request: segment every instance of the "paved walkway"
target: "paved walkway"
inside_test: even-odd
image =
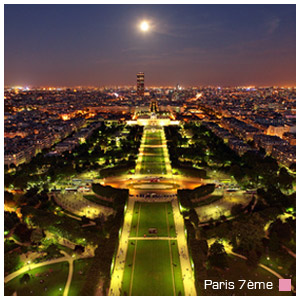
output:
[[[67,280],[64,291],[63,296],[68,296],[70,286],[72,281],[73,273],[73,266],[74,258],[73,258],[65,252],[63,251],[61,252],[64,252],[65,257],[66,257],[69,264],[69,271]]]
[[[285,246],[283,245],[281,245],[282,248],[287,251],[287,253],[296,259],[296,254],[291,250]]]
[[[72,257],[64,251],[60,252],[65,256],[63,257],[62,257],[43,262],[39,263],[33,263],[29,264],[14,272],[8,275],[4,278],[4,282],[5,284],[12,280],[13,279],[24,273],[43,266],[50,265],[63,262],[68,262],[69,264],[69,271],[68,276],[64,290],[63,295],[64,296],[68,296],[70,286],[72,281],[73,273],[73,264],[74,260],[81,258],[85,258],[88,256],[82,256],[75,258]]]
[[[122,282],[125,266],[126,256],[128,247],[128,243],[132,220],[134,207],[134,203],[135,201],[131,198],[129,198],[127,207],[124,218],[124,222],[120,238],[119,243],[117,254],[115,261],[113,272],[111,278],[111,280],[109,292],[108,296],[119,296],[122,288]]]
[[[8,275],[4,278],[4,283],[6,283],[10,281],[16,277],[24,273],[36,268],[42,267],[47,265],[54,264],[67,261],[67,258],[65,257],[62,257],[48,261],[43,262],[35,264],[29,264],[14,272]]]
[[[126,257],[128,246],[128,241],[131,240],[177,240],[178,247],[181,267],[183,284],[186,297],[187,296],[197,296],[194,279],[194,274],[191,265],[185,233],[184,221],[179,209],[177,197],[173,197],[165,200],[172,202],[173,213],[176,232],[177,236],[175,237],[130,237],[130,232],[133,214],[135,199],[130,197],[128,201],[128,205],[125,213],[123,229],[120,237],[118,250],[112,275],[109,291],[109,296],[119,296],[122,289],[122,282],[124,273]],[[164,159],[167,174],[161,175],[146,174],[144,175],[140,174],[141,166],[145,145],[146,132],[149,128],[144,128],[143,136],[141,141],[140,154],[138,158],[134,176],[136,180],[139,176],[142,179],[151,176],[162,176],[170,179],[174,182],[171,165],[170,161],[163,127],[161,127],[162,133],[162,141],[159,147],[163,149]],[[141,198],[137,201],[143,201]],[[153,148],[151,145],[146,145],[148,146]],[[145,202],[150,202],[146,200]]]
[[[178,203],[178,199],[172,201],[173,214],[174,218],[175,227],[177,235],[177,241],[179,253],[181,269],[182,270],[183,282],[185,292],[185,296],[197,296],[197,294],[195,286],[194,273],[192,269],[189,254],[185,233],[184,221],[183,217],[180,213]]]
[[[263,264],[259,263],[258,266],[264,269],[275,276],[279,279],[285,279],[281,275],[272,269],[267,266]],[[247,260],[248,258],[240,254],[233,252],[231,247],[226,245],[224,247],[227,253],[231,254],[232,255],[240,258],[244,260]],[[294,293],[295,291],[295,289],[293,285],[292,284],[291,288]]]

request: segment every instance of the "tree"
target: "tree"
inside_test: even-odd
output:
[[[6,212],[5,210],[4,215],[4,230],[7,231],[11,230],[14,226],[20,223],[20,221],[18,217],[15,212]]]
[[[271,236],[274,232],[278,236],[279,240],[284,241],[288,241],[291,239],[292,235],[292,233],[290,225],[288,223],[284,223],[280,220],[282,219],[276,219],[272,224],[271,222],[269,229],[270,234]]]
[[[43,239],[44,235],[42,230],[40,229],[36,229],[32,231],[30,238],[32,242],[37,243],[41,241]]]
[[[287,168],[281,168],[278,177],[278,181],[281,188],[286,190],[291,189],[294,181],[294,178],[290,175],[286,169]]]
[[[19,280],[21,284],[27,283],[25,284],[27,284],[30,279],[30,275],[27,273],[25,273]]]
[[[85,249],[85,247],[81,245],[76,245],[74,250],[78,255],[79,253],[79,255],[83,253]]]
[[[5,253],[4,256],[4,270],[6,274],[8,274],[14,272],[18,267],[20,263],[20,257],[18,253],[17,252],[14,252],[10,253]]]
[[[14,198],[12,193],[5,191],[4,194],[4,201],[5,205],[11,208],[15,208],[17,205],[16,201],[14,201]]]
[[[24,174],[25,175],[15,177],[14,182],[14,186],[21,189],[25,189],[27,187],[27,183],[29,178],[28,175]]]
[[[230,232],[230,238],[235,250],[236,249],[240,249],[243,253],[247,254],[253,249],[257,250],[262,248],[262,240],[265,234],[264,229],[265,221],[256,213],[248,216],[244,218],[239,220],[235,220],[232,225],[232,229]]]
[[[220,268],[224,269],[224,268],[228,267],[227,257],[227,253],[226,252],[223,244],[218,241],[216,241],[210,246],[209,250],[209,254],[208,259],[211,266]]]
[[[201,241],[200,239],[199,246],[199,251],[200,251],[202,256],[205,258],[207,258],[209,247],[208,249],[208,245],[207,240],[203,239]]]
[[[199,218],[197,213],[196,213],[195,209],[190,209],[189,212],[189,217],[194,227],[197,227],[199,222]]]
[[[241,204],[236,204],[232,206],[231,211],[231,215],[235,216],[241,214],[243,211],[243,205]]]
[[[13,194],[7,191],[5,191],[4,194],[4,198],[5,202],[8,201],[12,201],[13,199]]]
[[[270,250],[274,251],[278,251],[280,248],[280,242],[278,236],[276,232],[272,232],[269,236],[269,243],[268,245]]]
[[[242,168],[238,165],[234,164],[235,165],[232,165],[229,172],[233,175],[236,180],[237,181],[239,182],[244,178],[245,174],[245,173]]]
[[[248,258],[246,262],[249,266],[253,267],[258,266],[256,265],[260,262],[259,261],[261,255],[254,249],[253,249],[249,251]]]
[[[24,243],[29,242],[30,242],[31,230],[27,228],[26,224],[21,223],[17,225],[14,231],[14,234],[18,237],[20,241]]]

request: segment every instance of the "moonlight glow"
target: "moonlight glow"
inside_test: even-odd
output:
[[[149,26],[150,27],[148,22],[146,21],[144,21],[140,23],[140,30],[145,32],[149,30]]]

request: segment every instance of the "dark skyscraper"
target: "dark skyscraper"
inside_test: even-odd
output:
[[[143,98],[144,96],[144,74],[143,72],[139,72],[137,75],[137,94],[139,98]]]

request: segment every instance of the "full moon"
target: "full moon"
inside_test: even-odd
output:
[[[140,27],[141,31],[144,31],[145,32],[149,30],[149,26],[150,27],[148,22],[146,21],[144,21],[140,23]]]

